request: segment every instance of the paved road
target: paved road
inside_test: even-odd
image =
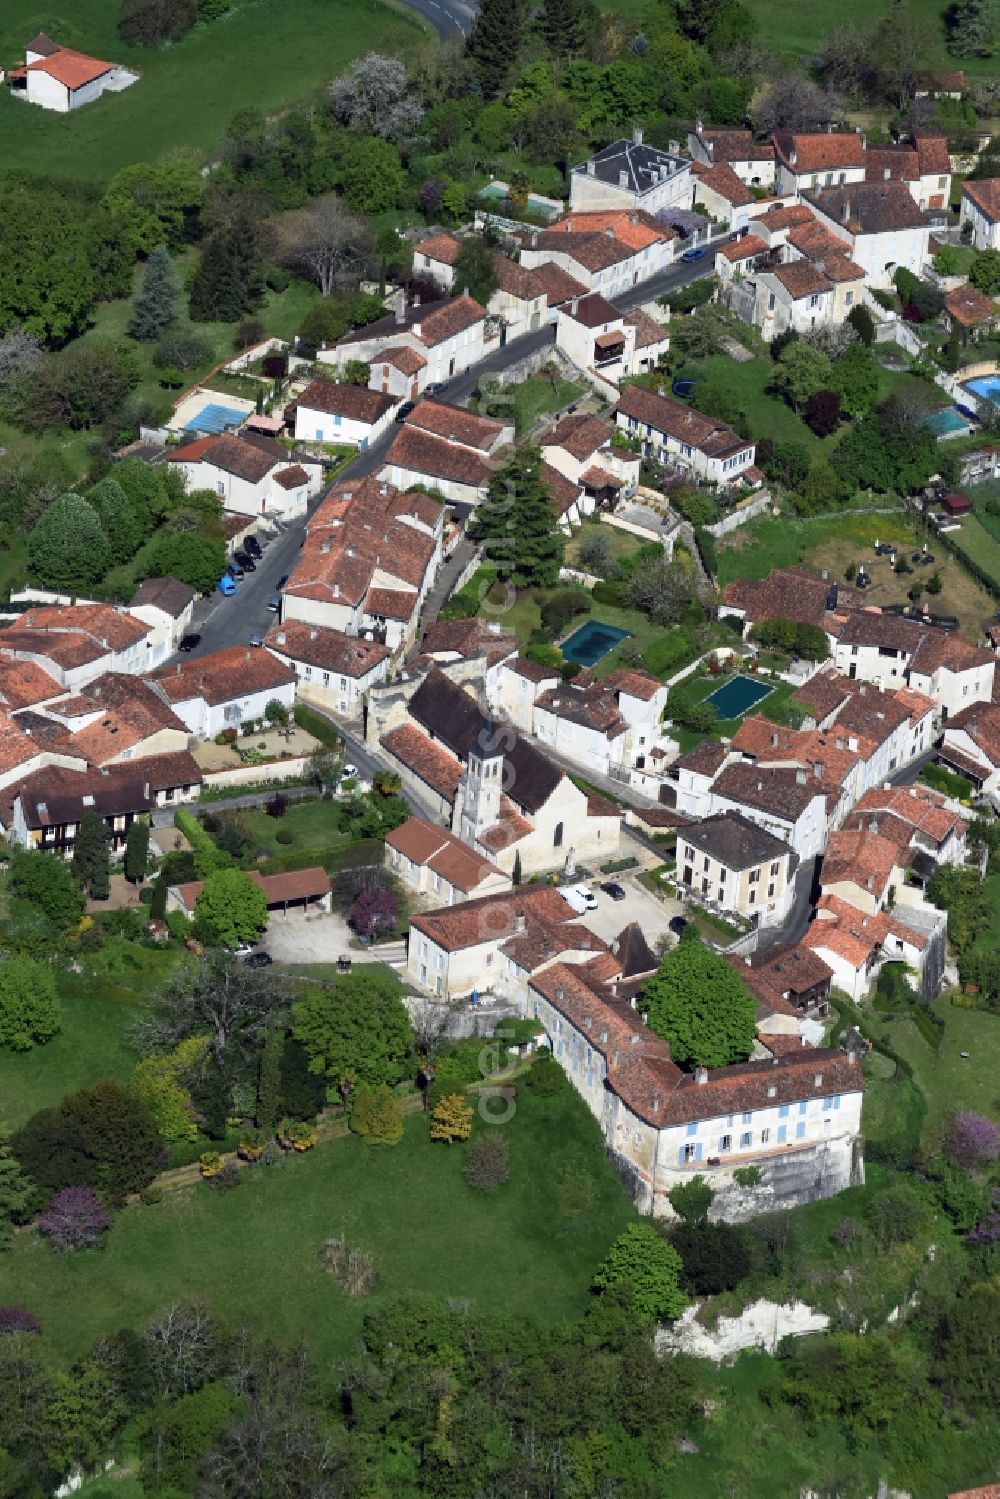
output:
[[[402,0],[407,7],[414,10],[428,21],[443,39],[451,39],[460,34],[467,37],[471,29],[477,7],[462,0]]]

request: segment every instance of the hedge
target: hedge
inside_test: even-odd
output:
[[[341,738],[333,724],[312,709],[300,703],[296,703],[294,710],[295,724],[316,739],[328,749],[339,750],[342,746]]]
[[[196,866],[200,878],[217,869],[233,867],[234,862],[231,856],[220,850],[214,840],[197,819],[187,808],[180,807],[175,810],[174,823],[190,844],[195,857]]]

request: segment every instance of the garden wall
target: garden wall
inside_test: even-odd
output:
[[[285,759],[269,761],[254,765],[242,764],[229,769],[204,772],[203,785],[207,788],[230,787],[275,782],[304,776],[310,763],[307,756],[294,756]]]
[[[765,488],[752,501],[730,512],[719,521],[704,527],[712,536],[717,538],[727,534],[747,522],[767,512],[772,507],[772,495]]]

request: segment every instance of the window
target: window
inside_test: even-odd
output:
[[[756,889],[750,889],[748,896],[748,904],[752,905],[756,903]]]
[[[799,1103],[799,1112],[800,1116],[805,1115],[807,1111],[808,1105],[807,1101],[804,1100]]]
[[[553,838],[553,847],[561,847],[563,842],[564,826],[560,821],[555,828]]]
[[[769,872],[772,877],[777,875],[779,871],[779,862],[777,861],[771,863]]]
[[[845,305],[849,306],[853,303],[854,297],[854,293],[850,291],[845,293]]]
[[[770,1140],[770,1128],[765,1128],[761,1130],[761,1145],[767,1145]]]
[[[769,900],[772,899],[775,893],[775,885],[773,882],[768,884],[767,891],[767,897]]]
[[[749,1149],[752,1145],[752,1135],[749,1131],[741,1134],[740,1139],[740,1149]]]
[[[732,1151],[732,1136],[729,1134],[725,1134],[720,1139],[719,1145],[720,1153],[726,1153]]]
[[[697,1131],[697,1123],[689,1123],[686,1128],[686,1132],[688,1136],[696,1135]]]
[[[805,1137],[806,1125],[803,1121],[796,1124],[795,1139],[802,1139]]]
[[[749,880],[750,884],[755,884],[759,882],[761,875],[760,868],[756,868],[750,871]]]
[[[697,1146],[692,1144],[685,1144],[683,1147],[683,1162],[687,1164],[697,1159]]]
[[[783,1125],[779,1125],[777,1132],[777,1143],[782,1144],[786,1143],[787,1137],[787,1126]]]
[[[787,1117],[789,1115],[790,1109],[789,1105],[785,1104],[780,1106],[779,1111],[779,1116],[783,1118]]]
[[[832,1101],[829,1097],[822,1100],[822,1107],[825,1112],[829,1112],[832,1107]]]
[[[743,1111],[741,1118],[741,1122],[744,1124],[749,1124],[752,1120],[752,1113],[748,1111]]]

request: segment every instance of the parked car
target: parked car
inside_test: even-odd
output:
[[[275,586],[278,591],[282,590],[288,581],[288,574],[281,576]]]
[[[271,965],[273,960],[270,954],[265,951],[258,951],[250,954],[244,958],[244,967],[251,969],[260,969]]]
[[[179,643],[179,650],[186,653],[195,649],[201,643],[201,635],[198,633],[191,633],[183,636]]]
[[[682,254],[680,258],[682,263],[691,264],[701,260],[707,254],[707,248],[703,246],[696,246],[689,249]]]
[[[359,772],[357,767],[352,762],[346,762],[341,769],[341,779],[350,779],[357,778]]]
[[[226,571],[234,580],[239,581],[245,576],[242,565],[234,559],[227,564]]]
[[[260,542],[255,534],[251,534],[244,540],[243,549],[249,555],[258,559],[262,556],[262,550]]]
[[[591,911],[597,908],[597,899],[593,891],[584,885],[579,885],[574,887],[561,888],[561,893],[576,913],[581,914],[587,911]]]
[[[253,557],[247,552],[241,551],[234,554],[234,561],[247,572],[254,572],[256,569],[256,563]]]
[[[412,401],[403,401],[398,408],[394,417],[395,422],[402,423],[406,418],[414,409],[416,403]]]
[[[220,592],[226,597],[230,597],[236,594],[237,590],[236,584],[233,578],[227,571],[219,581],[218,588]]]
[[[269,611],[277,613],[281,610],[281,598],[280,594],[276,593],[270,596],[267,602],[267,607]]]
[[[263,647],[263,632],[256,631],[251,635],[249,644],[253,647]]]
[[[626,899],[626,890],[620,883],[613,881],[609,881],[601,884],[600,889],[613,900],[617,902]]]

